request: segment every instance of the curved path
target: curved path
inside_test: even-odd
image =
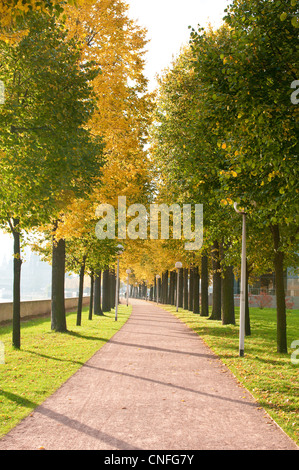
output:
[[[151,303],[134,300],[133,313],[122,329],[58,390],[0,441],[0,450],[27,450],[43,448],[50,450],[148,450],[258,449],[293,450],[299,449],[257,404],[249,393],[237,383],[236,379],[195,333],[173,316]]]

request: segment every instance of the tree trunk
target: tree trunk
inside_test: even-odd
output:
[[[171,305],[171,295],[172,279],[172,275],[171,271],[169,271],[169,275],[167,294],[167,304],[170,305]]]
[[[21,266],[22,264],[20,246],[20,234],[18,226],[19,224],[19,219],[13,219],[13,224],[11,227],[13,236],[14,244],[13,276],[13,322],[12,343],[13,347],[19,350],[21,346],[20,323],[21,293],[20,295],[21,287]]]
[[[65,289],[65,239],[60,239],[57,243],[53,238],[52,251],[52,288],[51,311],[51,328],[57,332],[66,332],[67,330],[66,322],[65,303],[64,293]]]
[[[248,265],[246,261],[246,277],[245,296],[245,336],[249,336],[251,335],[250,316],[249,305],[248,290],[249,278],[249,274]]]
[[[79,276],[79,292],[78,299],[77,316],[76,326],[81,326],[82,314],[83,294],[84,284],[85,266],[86,260],[86,256],[83,257],[83,258]]]
[[[271,227],[272,231],[274,244],[274,265],[275,269],[276,291],[277,317],[277,352],[282,353],[288,353],[287,344],[287,333],[286,310],[285,298],[284,275],[284,253],[280,249],[281,241],[280,236],[279,225],[275,225]]]
[[[113,270],[109,271],[109,282],[110,300],[110,308],[114,309],[115,308],[116,290],[116,276],[114,268]]]
[[[220,262],[219,243],[216,241],[213,246],[212,254],[213,272],[213,302],[212,313],[209,318],[212,320],[221,320],[221,267]]]
[[[101,300],[102,296],[101,291],[101,280],[102,274],[101,270],[100,270],[96,272],[96,273],[94,281],[94,315],[98,316],[102,316],[103,312],[101,306]]]
[[[168,295],[169,287],[169,274],[168,269],[165,273],[165,285],[164,300],[164,304],[167,304],[168,302],[168,297],[169,293]]]
[[[183,271],[184,282],[183,295],[183,308],[186,310],[188,310],[188,268],[184,268]]]
[[[179,274],[179,291],[178,302],[178,306],[179,308],[183,308],[183,291],[184,287],[183,283],[184,279],[183,274],[183,268],[180,268],[179,271],[178,276]]]
[[[223,271],[224,276],[222,280],[222,287],[223,285],[222,292],[223,296],[222,303],[222,325],[231,324],[235,324],[235,318],[234,295],[234,281],[233,266],[226,266]]]
[[[198,314],[200,313],[199,296],[199,279],[200,279],[199,275],[199,271],[198,266],[195,266],[194,269],[194,276],[193,295],[194,300],[193,303],[193,313]]]
[[[162,280],[160,277],[158,280],[158,289],[159,303],[161,303],[162,291]]]
[[[166,277],[166,273],[164,272],[162,273],[161,286],[161,303],[163,304],[167,303],[165,301],[165,289]]]
[[[170,276],[171,283],[170,292],[170,303],[173,307],[175,304],[175,274],[177,274],[173,271],[171,271]]]
[[[193,267],[190,266],[189,286],[189,290],[188,305],[188,310],[192,312],[193,312],[193,308],[194,298],[193,299],[194,291],[193,287],[194,285],[194,272]]]
[[[153,286],[151,286],[150,289],[149,296],[149,300],[152,301],[153,301]]]
[[[110,270],[106,269],[103,272],[103,276],[102,295],[102,311],[104,312],[108,312],[111,310],[110,303],[110,295],[111,297],[110,290],[110,276],[109,271]]]
[[[89,310],[89,314],[88,319],[91,320],[92,320],[93,313],[93,309],[94,291],[94,275],[93,270],[90,275],[90,295]]]
[[[208,257],[205,255],[202,256],[201,271],[201,316],[209,316],[209,299],[208,288],[209,284],[208,269]]]

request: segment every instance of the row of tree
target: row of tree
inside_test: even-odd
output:
[[[298,2],[259,0],[234,1],[228,9],[222,26],[215,30],[211,28],[192,30],[189,44],[160,79],[159,94],[153,132],[152,156],[159,179],[159,199],[167,202],[204,203],[204,243],[202,254],[213,258],[213,287],[219,291],[223,283],[224,303],[226,288],[233,280],[233,266],[237,266],[236,275],[239,270],[241,219],[234,209],[235,202],[248,213],[248,272],[256,275],[275,270],[277,310],[277,347],[279,352],[287,352],[286,317],[284,275],[286,268],[298,266],[298,136],[297,132],[298,108],[291,101],[292,83],[296,77],[296,65],[298,58],[298,20]],[[220,304],[218,294],[218,307],[214,305],[215,316],[219,318]]]
[[[233,206],[236,201],[248,214],[248,237],[247,278],[275,270],[277,305],[277,347],[279,352],[287,352],[285,294],[283,276],[286,268],[298,266],[298,162],[296,125],[299,109],[291,102],[298,52],[298,2],[293,0],[235,0],[229,8],[221,28],[191,30],[189,43],[160,79],[155,108],[143,72],[144,62],[145,32],[127,17],[127,6],[119,0],[92,0],[68,2],[61,11],[60,2],[28,0],[15,3],[16,16],[0,2],[3,13],[0,41],[0,78],[5,84],[5,104],[1,106],[0,170],[1,225],[14,235],[14,346],[20,347],[19,291],[21,262],[20,236],[34,232],[33,248],[52,264],[52,329],[63,332],[67,329],[64,305],[64,275],[66,270],[80,273],[80,289],[77,324],[81,322],[81,296],[84,272],[91,276],[95,313],[99,315],[106,307],[104,273],[114,268],[118,240],[98,240],[95,233],[98,203],[107,203],[117,208],[118,196],[126,196],[127,204],[142,203],[147,207],[151,203],[204,204],[204,243],[200,251],[184,251],[184,240],[150,240],[141,235],[142,216],[135,224],[136,236],[134,240],[123,240],[125,251],[121,258],[121,278],[126,279],[125,269],[131,267],[133,284],[151,287],[151,298],[156,298],[156,275],[161,274],[160,294],[163,302],[175,303],[175,262],[181,260],[179,304],[197,313],[208,315],[207,291],[209,283],[213,282],[213,306],[211,318],[234,324],[233,279],[239,277],[241,221]],[[150,154],[144,150],[149,136],[151,143]],[[199,276],[201,280],[201,306],[198,293]],[[247,334],[251,333],[247,307]]]
[[[29,1],[6,4],[0,3],[1,19],[0,52],[0,78],[5,86],[5,101],[0,110],[0,201],[0,218],[1,228],[12,233],[14,240],[13,345],[20,349],[20,289],[22,256],[21,247],[26,241],[45,259],[52,264],[52,307],[51,328],[56,331],[67,331],[64,298],[65,271],[80,272],[80,290],[78,312],[78,325],[81,316],[83,274],[87,273],[97,281],[100,272],[108,269],[114,263],[116,255],[116,243],[108,240],[99,241],[95,236],[96,206],[104,202],[113,203],[118,194],[124,194],[132,202],[146,197],[150,190],[147,157],[144,146],[153,98],[147,93],[147,81],[143,74],[146,39],[144,31],[127,16],[127,4],[118,0],[65,2],[62,9],[61,2],[41,2]]]

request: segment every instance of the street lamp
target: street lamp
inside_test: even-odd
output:
[[[126,270],[127,276],[127,307],[128,307],[129,291],[129,275],[131,274],[131,270],[129,269]]]
[[[118,254],[117,261],[117,274],[116,283],[115,302],[115,321],[117,321],[118,306],[119,294],[119,287],[118,289],[119,283],[119,258],[122,253],[123,253],[124,249],[125,248],[121,245],[117,245],[117,256]]]
[[[241,267],[241,277],[240,300],[240,319],[239,342],[239,356],[242,357],[244,356],[244,349],[245,327],[245,297],[246,291],[245,293],[246,287],[246,212],[238,210],[237,203],[234,203],[234,208],[237,213],[242,215],[242,244]]]
[[[156,283],[157,297],[157,306],[159,303],[159,284],[158,280],[160,279],[160,275],[156,275],[156,281],[157,279]]]
[[[176,308],[176,312],[178,312],[179,298],[179,274],[180,270],[182,267],[183,266],[181,262],[177,262],[175,263],[175,267],[177,270],[177,295]]]

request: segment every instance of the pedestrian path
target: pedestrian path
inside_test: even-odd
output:
[[[42,448],[49,450],[154,450],[273,449],[299,449],[256,403],[250,394],[238,384],[235,378],[194,332],[172,315],[152,303],[135,300],[132,315],[122,329],[58,390],[0,441],[0,449],[31,450]]]

